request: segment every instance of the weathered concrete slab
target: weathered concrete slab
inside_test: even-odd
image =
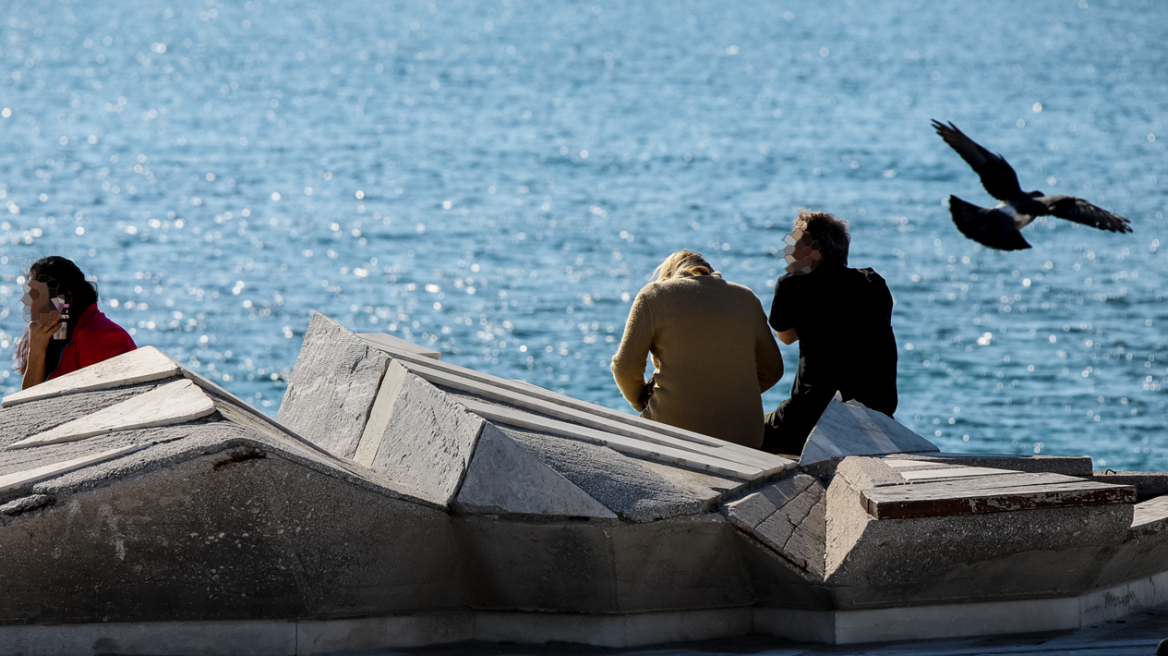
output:
[[[844,404],[837,398],[831,401],[809,437],[799,461],[802,466],[854,455],[867,455],[899,453],[938,452],[937,447],[924,438],[914,433],[882,413],[869,409],[854,400]]]
[[[565,518],[576,517],[615,519],[616,515],[535,457],[488,422],[483,427],[467,474],[453,507],[461,512],[530,515]]]
[[[720,608],[751,605],[752,599],[751,582],[736,547],[735,530],[717,514],[705,514],[642,524],[622,523],[609,530],[614,558],[614,570],[619,608],[624,612],[674,611],[681,609]]]
[[[539,459],[623,519],[635,522],[644,522],[697,513],[707,504],[704,498],[689,494],[641,465],[640,461],[627,457],[608,448],[507,426],[499,426],[505,434],[527,449]]]
[[[798,474],[763,487],[739,500],[724,505],[723,512],[731,524],[748,533],[771,548],[815,579],[822,579],[825,554],[825,490],[818,480],[805,474]]]
[[[876,520],[859,501],[861,492],[890,470],[875,458],[847,458],[840,463],[827,493],[827,553],[825,581],[831,586],[838,607],[861,607],[981,601],[1026,596],[1063,596],[1088,590],[1097,577],[1100,550],[1112,549],[1125,539],[1131,522],[1132,506],[1127,504],[1065,507],[908,519]],[[875,490],[894,490],[904,486],[892,484]],[[896,483],[889,476],[883,483]]]
[[[216,453],[213,442],[199,441],[186,448],[182,438],[120,459],[76,471],[72,483],[61,476],[36,486],[35,491],[56,496],[58,502],[33,516],[21,515],[0,526],[0,549],[6,566],[0,569],[0,623],[98,623],[115,618],[123,622],[206,621],[244,618],[275,620],[382,614],[425,608],[465,607],[460,560],[455,555],[449,515],[342,477],[324,467],[308,467],[263,442],[248,439],[249,431],[237,429]],[[133,458],[154,459],[120,471],[110,468]],[[232,428],[224,422],[191,425],[209,436],[216,425]]]
[[[992,513],[1035,509],[1136,503],[1134,487],[1112,485],[1055,474],[1012,472],[998,475],[992,472],[988,475],[954,479],[942,478],[927,479],[909,485],[877,487],[861,491],[861,500],[870,515],[877,519],[898,519]],[[905,472],[902,476],[909,476],[913,472]]]
[[[0,476],[0,494],[53,477],[58,476],[94,464],[110,460],[148,448],[150,444],[141,444],[121,447],[108,450],[98,453],[51,464],[24,471],[15,472]]]
[[[56,397],[80,392],[100,390],[169,378],[179,375],[180,365],[153,346],[146,346],[64,375],[5,397],[0,406],[7,407],[36,400]]]
[[[385,353],[322,314],[314,313],[277,416],[278,421],[338,457],[353,458],[357,449],[389,360]]]
[[[478,437],[485,421],[462,405],[453,401],[442,391],[413,374],[406,374],[402,381],[371,466],[374,471],[406,484],[419,491],[427,498],[445,506],[454,500],[473,455]]]
[[[441,359],[441,352],[386,333],[357,333],[358,337],[365,339],[380,349],[389,353],[407,352],[418,356],[437,360]]]
[[[1168,495],[1168,472],[1138,472],[1105,470],[1092,472],[1084,475],[1093,476],[1095,481],[1121,485],[1131,485],[1136,488],[1138,501],[1143,501],[1162,496]]]
[[[50,430],[9,445],[7,449],[27,448],[62,442],[75,441],[115,431],[183,423],[207,417],[215,412],[214,402],[196,386],[188,380],[180,380],[165,385],[94,413],[61,425]]]

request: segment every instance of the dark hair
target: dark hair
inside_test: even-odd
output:
[[[71,310],[73,316],[79,316],[81,312],[98,301],[98,293],[95,285],[87,281],[84,274],[71,260],[57,256],[48,256],[41,259],[32,264],[29,270],[30,278],[43,282],[51,282],[56,285],[58,293],[67,293],[71,295]]]
[[[850,244],[849,225],[847,221],[842,220],[827,212],[803,210],[799,214],[794,223],[794,229],[808,232],[820,245],[820,250],[824,255],[838,259],[843,265],[847,265]]]

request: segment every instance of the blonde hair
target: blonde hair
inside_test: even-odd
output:
[[[793,230],[797,231],[801,230],[810,234],[820,245],[820,251],[826,256],[832,256],[839,259],[846,267],[848,259],[850,242],[849,225],[847,221],[839,219],[829,212],[801,210],[794,223]]]
[[[652,276],[655,283],[675,278],[709,275],[714,273],[713,267],[698,253],[687,250],[682,250],[669,255],[654,271]]]

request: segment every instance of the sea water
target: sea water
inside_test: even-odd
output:
[[[21,277],[35,258],[55,253],[72,258],[98,281],[102,309],[143,344],[155,345],[269,413],[276,413],[312,311],[321,311],[359,332],[382,331],[439,349],[446,360],[629,411],[608,371],[632,299],[664,256],[682,247],[702,252],[728,279],[751,287],[768,309],[785,236],[800,207],[830,211],[852,222],[851,264],[880,271],[896,297],[894,323],[900,354],[898,420],[948,451],[1092,456],[1100,469],[1165,469],[1168,464],[1168,309],[1165,305],[1168,108],[1168,3],[1130,0],[1066,0],[1042,2],[547,2],[507,0],[476,2],[309,1],[81,2],[3,0],[0,7],[0,338],[6,356],[23,327]],[[950,193],[983,207],[994,204],[971,169],[930,130],[929,118],[950,121],[1013,164],[1024,188],[1079,195],[1132,220],[1133,234],[1106,233],[1057,219],[1041,219],[1023,232],[1035,248],[1009,254],[983,248],[957,233],[946,205]],[[783,348],[788,374],[764,399],[769,409],[787,396],[797,360],[797,345]],[[0,392],[18,390],[19,376],[4,370]]]

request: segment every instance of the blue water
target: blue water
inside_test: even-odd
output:
[[[695,248],[769,304],[783,239],[799,207],[829,210],[852,222],[852,265],[877,268],[895,293],[902,422],[949,451],[1091,455],[1100,469],[1168,469],[1167,224],[1168,58],[1168,4],[1147,1],[718,3],[674,2],[279,2],[93,3],[0,0],[0,346],[21,331],[19,276],[40,255],[63,253],[98,278],[103,309],[144,344],[154,344],[274,415],[313,309],[360,331],[385,331],[441,349],[448,360],[627,410],[607,371],[630,303],[654,266],[674,249]],[[952,193],[977,204],[992,204],[971,169],[929,129],[929,118],[950,120],[1016,166],[1024,188],[1076,194],[1131,219],[1135,233],[1119,236],[1051,219],[1026,229],[1034,250],[1011,253],[988,251],[957,233],[942,202]],[[797,357],[796,347],[783,347],[789,374],[765,399],[770,407],[786,397]],[[0,392],[16,390],[18,377],[5,370]]]

